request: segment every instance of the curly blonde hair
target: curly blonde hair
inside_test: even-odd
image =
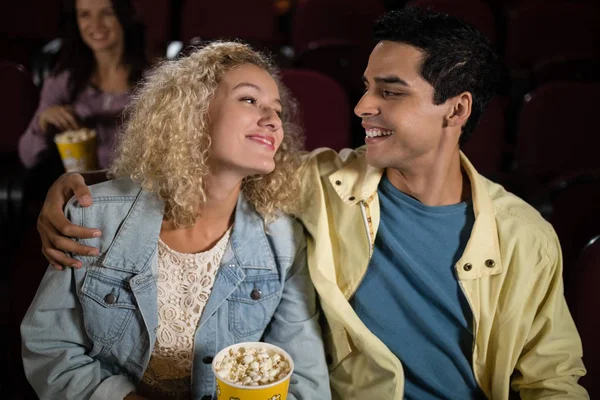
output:
[[[114,177],[126,176],[139,183],[146,190],[154,192],[165,202],[165,217],[179,227],[192,226],[206,202],[205,178],[209,171],[208,161],[211,144],[208,110],[218,85],[225,73],[237,67],[247,64],[255,65],[269,72],[278,85],[283,106],[283,118],[284,140],[275,155],[275,168],[270,174],[245,177],[242,183],[242,190],[246,198],[268,223],[281,213],[293,213],[300,184],[296,172],[300,164],[299,153],[303,146],[302,131],[298,122],[298,110],[297,105],[287,89],[281,84],[278,71],[267,57],[244,44],[236,42],[213,42],[177,60],[165,61],[152,70],[135,92],[130,106],[126,109],[127,121],[120,137],[115,160],[109,174]]]

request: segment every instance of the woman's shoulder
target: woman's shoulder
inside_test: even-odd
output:
[[[47,76],[44,80],[44,86],[49,84],[54,85],[60,85],[66,88],[71,78],[71,70],[62,70],[53,72]]]
[[[89,186],[90,191],[93,201],[92,206],[88,207],[84,207],[79,204],[75,195],[69,200],[66,206],[65,211],[71,220],[84,218],[85,212],[85,219],[94,218],[96,214],[107,214],[107,208],[118,209],[130,209],[142,189],[139,185],[128,178],[119,178]]]
[[[113,179],[97,184],[89,186],[93,201],[105,199],[106,198],[111,199],[120,198],[124,200],[137,197],[137,196],[141,190],[141,186],[126,176],[121,178]]]
[[[56,72],[52,73],[45,78],[42,85],[42,91],[41,96],[42,98],[50,96],[54,99],[61,99],[61,97],[64,102],[68,96],[70,77],[71,79],[71,73],[68,71],[62,70],[64,71]]]
[[[277,256],[287,256],[292,257],[297,253],[299,249],[305,246],[304,226],[293,216],[285,214],[281,214],[280,216],[266,225],[266,232],[269,239]]]
[[[128,178],[118,178],[95,185],[90,186],[90,190],[93,201],[92,206],[84,207],[78,203],[75,197],[70,200],[65,210],[65,214],[70,221],[76,224],[89,227],[97,227],[102,229],[102,237],[86,244],[106,250],[116,238],[118,232],[122,230],[121,241],[129,246],[139,246],[142,240],[154,238],[156,231],[160,229],[163,213],[164,204],[159,200],[157,195],[151,192],[143,190],[139,184]]]

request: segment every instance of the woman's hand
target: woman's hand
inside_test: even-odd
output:
[[[75,115],[72,107],[70,106],[54,105],[41,112],[39,119],[39,126],[44,133],[48,133],[50,124],[62,131],[81,128],[76,115]]]
[[[80,244],[69,238],[86,238],[99,237],[102,233],[97,229],[87,228],[73,224],[65,217],[63,208],[74,194],[81,206],[87,207],[92,204],[91,194],[82,176],[76,173],[68,173],[63,175],[50,187],[37,222],[37,228],[40,234],[42,243],[42,252],[51,265],[58,270],[63,270],[62,266],[81,267],[81,262],[70,257],[64,253],[68,252],[83,255],[98,255],[98,249]]]

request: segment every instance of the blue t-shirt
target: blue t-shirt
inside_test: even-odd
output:
[[[396,189],[384,175],[378,189],[381,208],[381,221],[376,235],[374,252],[366,274],[351,302],[358,315],[366,325],[402,362],[405,374],[405,398],[417,400],[438,399],[485,399],[475,379],[471,364],[473,343],[472,312],[457,279],[454,266],[463,253],[474,223],[474,213],[471,201],[448,206],[428,206]]]

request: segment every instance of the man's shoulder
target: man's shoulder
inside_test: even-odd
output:
[[[516,195],[508,191],[501,185],[482,177],[482,181],[486,186],[491,200],[500,236],[507,231],[516,236],[527,235],[532,238],[536,237],[547,243],[554,242],[556,235],[552,226],[534,207]]]

